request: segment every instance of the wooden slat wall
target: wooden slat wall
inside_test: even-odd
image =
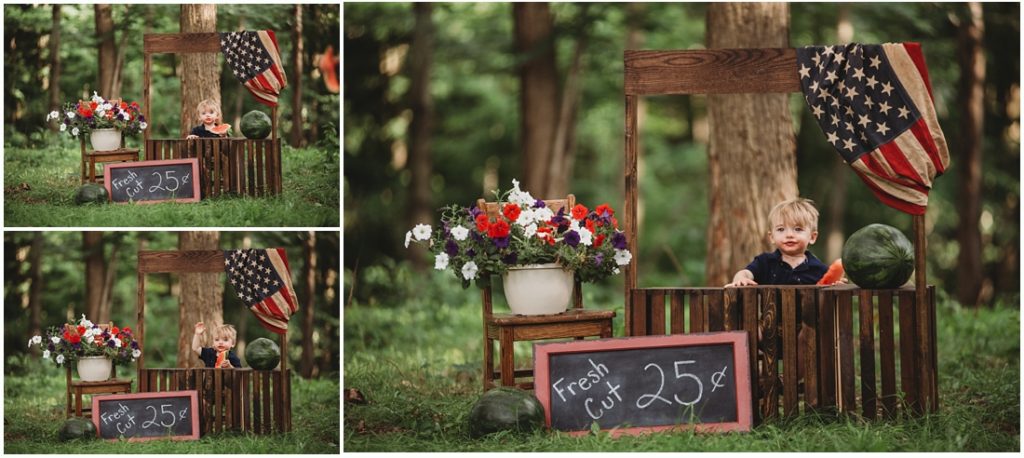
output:
[[[161,160],[187,158],[198,158],[200,187],[203,198],[227,194],[257,196],[278,195],[281,191],[281,181],[280,154],[281,140],[256,140],[231,138],[227,139],[145,139],[144,159],[149,160]]]
[[[752,381],[752,405],[756,423],[780,416],[790,417],[803,412],[838,410],[846,414],[858,414],[868,419],[893,418],[900,407],[912,414],[938,410],[938,391],[936,386],[921,386],[921,362],[930,360],[932,374],[936,374],[934,303],[934,288],[929,286],[927,311],[916,307],[914,290],[864,290],[850,286],[829,288],[772,286],[735,288],[648,288],[632,290],[626,315],[630,317],[632,335],[653,335],[725,331],[735,329],[748,330]],[[927,343],[931,351],[922,356],[920,332],[930,332]],[[920,315],[931,320],[926,327],[916,321]],[[897,297],[899,317],[893,316]],[[927,398],[921,395],[922,390],[930,390]],[[897,384],[897,361],[901,378]],[[897,328],[900,342],[894,342]]]

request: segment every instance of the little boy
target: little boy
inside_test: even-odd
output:
[[[203,322],[198,322],[195,326],[194,337],[192,343],[192,349],[199,357],[205,363],[205,367],[222,368],[242,367],[240,361],[231,349],[234,345],[237,334],[235,328],[231,325],[221,325],[216,327],[213,332],[213,347],[201,347],[201,336],[205,331],[205,326]]]
[[[185,139],[206,138],[217,138],[226,137],[226,134],[217,134],[211,130],[221,122],[222,114],[219,104],[213,99],[207,99],[200,102],[197,107],[197,115],[201,124],[194,127]]]
[[[769,237],[777,249],[757,256],[746,268],[736,273],[731,282],[725,287],[763,284],[790,285],[815,285],[824,275],[829,268],[806,249],[817,240],[817,229],[818,213],[811,200],[796,198],[781,202],[772,209],[769,215],[771,227]]]

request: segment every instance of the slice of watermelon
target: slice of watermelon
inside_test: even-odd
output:
[[[219,135],[224,135],[228,133],[232,125],[224,123],[208,129],[212,132]]]

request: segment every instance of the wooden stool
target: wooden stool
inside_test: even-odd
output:
[[[525,389],[533,389],[533,382],[515,383],[516,377],[533,377],[532,369],[515,370],[514,361],[514,342],[519,341],[571,338],[582,340],[586,337],[612,338],[612,321],[616,312],[609,310],[588,310],[580,308],[573,308],[564,313],[552,315],[526,316],[507,314],[491,315],[485,318],[486,336],[484,352],[484,390],[495,387],[494,379],[499,378],[502,386],[515,386]],[[494,372],[493,345],[494,340],[499,340],[500,370]]]
[[[94,382],[88,382],[77,380],[70,383],[67,395],[67,402],[66,413],[67,417],[72,417],[72,400],[74,403],[74,411],[75,415],[80,417],[84,414],[91,414],[91,402],[83,408],[82,401],[83,395],[111,394],[130,394],[131,390],[132,380],[120,379],[110,379],[110,380]]]
[[[99,151],[85,150],[82,162],[82,175],[81,179],[82,183],[90,182],[93,183],[103,183],[103,177],[101,174],[97,179],[95,165],[99,163],[122,162],[137,161],[139,157],[139,149],[119,148],[119,149],[108,151]],[[85,173],[88,169],[88,175]]]

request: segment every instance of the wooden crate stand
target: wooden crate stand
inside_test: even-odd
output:
[[[167,273],[224,272],[224,258],[222,250],[188,250],[184,251],[140,251],[138,255],[138,319],[136,331],[142,355],[137,359],[139,392],[156,392],[186,390],[196,390],[199,394],[201,430],[203,434],[230,430],[266,434],[291,431],[291,408],[290,371],[287,366],[287,335],[278,336],[282,356],[280,369],[265,371],[254,370],[250,368],[232,369],[198,368],[146,368],[144,363],[145,297],[146,275],[152,273]]]

